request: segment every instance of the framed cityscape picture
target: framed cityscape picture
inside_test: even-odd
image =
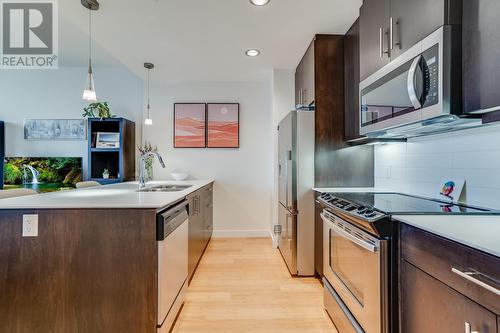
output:
[[[85,140],[86,136],[86,121],[83,119],[24,119],[24,136],[25,140]]]
[[[174,103],[174,148],[206,148],[206,103]]]
[[[207,148],[239,148],[239,103],[221,103],[213,104],[209,103],[207,106]]]

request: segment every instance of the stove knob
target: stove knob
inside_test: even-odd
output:
[[[358,214],[362,214],[365,213],[366,209],[367,211],[367,207],[363,206],[359,206],[361,207],[358,207],[357,212]]]
[[[372,210],[369,210],[365,212],[365,217],[370,218],[372,218],[376,216],[377,214],[376,212]]]

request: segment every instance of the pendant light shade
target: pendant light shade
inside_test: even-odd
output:
[[[89,13],[89,39],[88,43],[89,51],[89,59],[87,77],[86,83],[82,97],[84,101],[95,102],[97,99],[97,97],[95,89],[95,85],[93,76],[92,57],[92,24],[91,17],[92,11],[97,11],[99,8],[99,3],[95,0],[81,0],[81,4],[88,9]]]
[[[95,102],[97,99],[95,89],[95,87],[91,64],[89,64],[88,74],[87,76],[87,80],[83,94],[83,99],[87,101],[90,101]]]
[[[153,125],[153,121],[151,117],[151,113],[150,96],[150,70],[154,68],[154,64],[150,63],[144,63],[144,67],[148,70],[147,75],[147,116],[144,122],[146,124],[145,125],[149,126]]]

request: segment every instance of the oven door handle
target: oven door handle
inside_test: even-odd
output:
[[[369,251],[373,253],[375,253],[378,251],[378,247],[373,244],[366,241],[358,237],[339,227],[333,223],[323,214],[321,214],[321,218],[326,222],[329,224],[329,228],[342,237],[348,240]]]

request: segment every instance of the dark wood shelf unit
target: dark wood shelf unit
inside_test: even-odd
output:
[[[115,118],[105,119],[93,118],[88,120],[88,171],[87,180],[91,180],[96,181],[102,184],[109,184],[134,180],[135,176],[135,123],[124,118]],[[97,132],[120,133],[120,148],[95,148]],[[108,169],[110,174],[110,179],[104,179],[102,176],[104,169]]]

